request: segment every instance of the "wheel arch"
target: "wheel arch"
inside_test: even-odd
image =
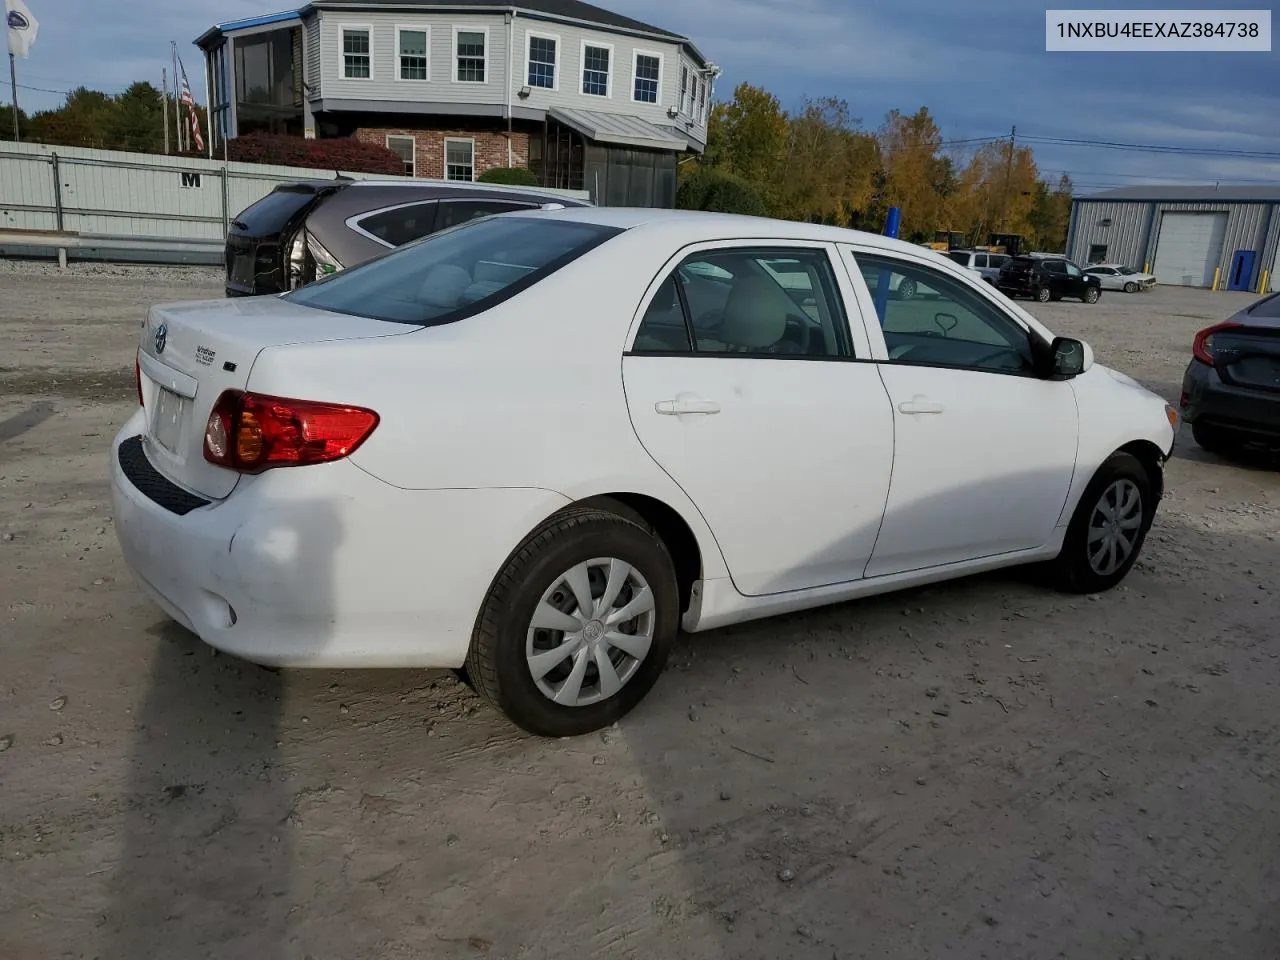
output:
[[[1164,455],[1158,446],[1150,440],[1140,439],[1125,444],[1117,449],[1116,453],[1127,453],[1135,457],[1142,465],[1147,474],[1152,487],[1154,498],[1157,503],[1162,499],[1164,492],[1164,478],[1163,467]]]

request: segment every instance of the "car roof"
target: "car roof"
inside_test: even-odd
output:
[[[954,265],[944,253],[901,240],[859,230],[777,219],[713,212],[651,208],[602,207],[576,207],[549,211],[523,211],[502,216],[541,217],[609,226],[624,230],[642,229],[659,231],[668,230],[687,234],[691,243],[700,239],[789,240],[861,244],[896,253],[910,253]]]
[[[531,196],[568,204],[585,205],[591,202],[583,197],[574,197],[540,187],[490,183],[479,181],[454,181],[425,178],[369,178],[351,181],[345,189],[377,189],[400,190],[428,196],[446,196],[451,193],[520,196]]]

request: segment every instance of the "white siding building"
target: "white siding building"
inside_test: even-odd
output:
[[[492,167],[529,167],[544,186],[589,190],[597,203],[609,205],[673,206],[678,158],[704,151],[714,82],[720,71],[687,38],[577,0],[528,0],[517,6],[499,6],[483,0],[318,0],[298,10],[216,25],[195,41],[207,55],[215,141],[255,131],[326,137],[351,136],[387,146],[402,157],[407,175],[471,180]]]

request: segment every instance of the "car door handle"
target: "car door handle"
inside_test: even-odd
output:
[[[675,416],[693,414],[711,415],[720,413],[720,405],[714,401],[695,398],[682,398],[662,401],[655,404],[656,411],[661,415]]]
[[[913,415],[940,414],[944,411],[943,404],[931,401],[923,397],[916,397],[911,400],[900,403],[897,408],[902,414]]]

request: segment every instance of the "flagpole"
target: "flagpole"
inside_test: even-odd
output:
[[[15,55],[11,50],[9,53],[9,61],[11,81],[13,121],[14,138],[15,142],[20,142],[18,94],[18,88],[16,80],[16,60]]]
[[[171,41],[171,54],[173,73],[175,84],[175,94],[173,104],[175,119],[175,149],[178,154],[183,153],[182,126],[180,108],[179,83],[179,75],[177,65],[176,41]]]
[[[162,68],[162,112],[164,123],[164,151],[167,156],[170,152],[169,120],[168,117],[168,101],[167,68]]]
[[[209,59],[206,54],[203,74],[206,114],[206,133],[208,157],[213,159],[213,134],[211,101],[210,66]]]

